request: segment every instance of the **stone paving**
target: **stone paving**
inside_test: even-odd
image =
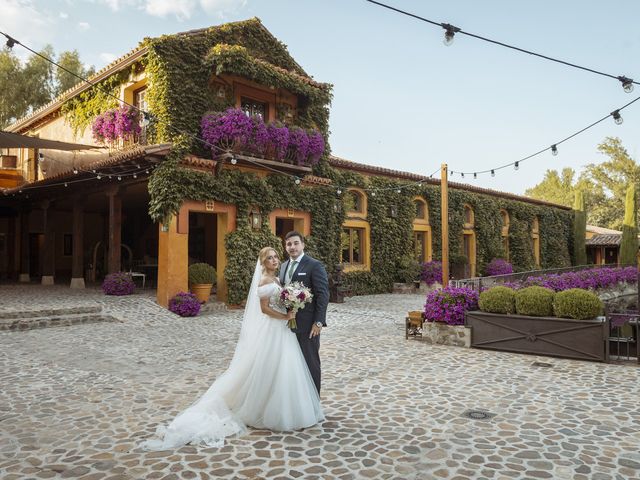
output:
[[[106,297],[97,290],[74,291],[58,286],[0,286],[0,310],[101,305],[103,313],[120,320],[14,332],[0,332],[0,479],[80,478],[84,480],[177,479],[495,479],[640,480],[640,369],[634,365],[611,365],[432,345],[403,337],[405,311],[421,308],[422,295],[381,295],[352,298],[329,307],[329,327],[322,333],[323,386],[322,401],[327,419],[323,424],[300,431],[282,433],[254,430],[218,449],[189,446],[166,452],[143,452],[137,445],[202,394],[229,361],[239,332],[240,310],[216,310],[195,318],[180,318],[157,306],[150,291],[127,297]],[[476,420],[462,416],[469,408],[496,414],[492,419]],[[549,369],[531,365],[536,360],[552,364]]]

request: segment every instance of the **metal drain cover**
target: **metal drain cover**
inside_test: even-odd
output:
[[[531,364],[531,365],[537,367],[551,368],[553,365],[554,364],[543,362],[536,361]]]
[[[477,420],[488,420],[496,416],[497,414],[482,410],[473,409],[463,412],[462,416],[470,419]]]

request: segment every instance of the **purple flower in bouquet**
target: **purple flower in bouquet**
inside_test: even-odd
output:
[[[135,288],[135,285],[131,277],[127,274],[123,272],[115,272],[117,273],[108,274],[103,282],[102,286],[103,292],[107,295],[120,296],[132,294]]]
[[[504,259],[500,258],[495,258],[485,266],[485,272],[486,276],[490,276],[499,275],[509,274],[513,273],[512,264]]]
[[[186,292],[179,292],[169,300],[169,310],[183,317],[190,317],[195,316],[199,313],[201,306],[199,301],[194,294]]]
[[[248,143],[253,131],[253,121],[242,110],[234,108],[229,108],[224,112],[207,114],[202,118],[201,123],[202,136],[209,144],[225,148],[231,148],[235,146],[242,148]]]
[[[267,145],[267,151],[270,151],[273,156],[278,160],[282,160],[285,156],[288,150],[289,144],[289,129],[284,125],[277,123],[269,123],[266,127],[268,136]]]
[[[299,165],[305,164],[309,153],[309,137],[306,131],[298,127],[293,127],[289,129],[289,156]]]
[[[429,287],[435,283],[442,283],[442,262],[438,261],[431,261],[422,263],[421,274],[421,280],[425,282]]]
[[[299,310],[304,308],[306,304],[312,301],[313,295],[309,289],[302,282],[292,282],[284,287],[280,293],[280,300],[282,304],[287,310],[291,310],[295,313]],[[297,328],[295,317],[289,321],[289,328]]]
[[[313,130],[308,133],[308,161],[310,165],[314,165],[317,163],[324,152],[325,147],[325,143],[323,135],[317,131]]]
[[[475,290],[468,288],[457,288],[448,286],[442,289],[435,290],[429,293],[424,307],[425,319],[429,322],[442,322],[451,325],[460,325],[464,324],[464,317],[465,311],[478,309],[478,294]]]

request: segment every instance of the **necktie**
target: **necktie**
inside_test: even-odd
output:
[[[286,278],[286,282],[287,284],[291,282],[291,279],[294,272],[296,266],[298,262],[294,260],[292,260],[287,271]]]

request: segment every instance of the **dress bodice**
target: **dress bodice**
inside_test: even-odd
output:
[[[280,292],[282,291],[282,287],[278,284],[274,282],[258,287],[257,293],[260,298],[269,298],[269,306],[275,310],[282,312],[286,312],[281,303],[280,302]]]

